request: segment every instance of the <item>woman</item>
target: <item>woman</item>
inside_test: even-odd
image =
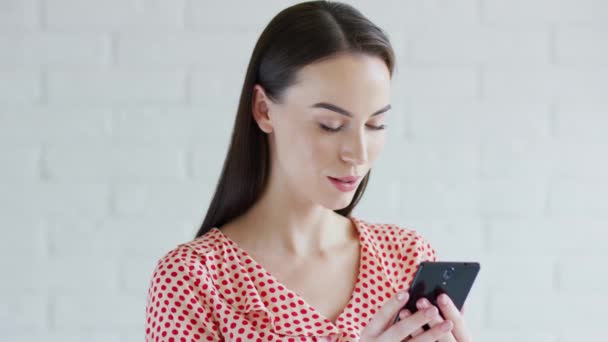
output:
[[[421,310],[413,314],[400,310],[407,301],[407,290],[419,263],[426,260],[436,260],[435,250],[417,231],[389,224],[375,224],[350,215],[367,186],[372,165],[382,151],[385,141],[384,121],[390,106],[390,84],[394,67],[394,54],[386,35],[352,6],[334,2],[314,1],[292,6],[280,12],[263,31],[252,54],[243,86],[232,139],[217,188],[206,217],[194,240],[179,245],[160,259],[152,277],[146,312],[146,336],[149,341],[411,341],[471,341],[462,315],[449,300],[439,308],[419,302]],[[397,313],[403,319],[392,325]],[[426,331],[422,328],[426,323],[431,329]],[[438,313],[440,309],[446,321]]]

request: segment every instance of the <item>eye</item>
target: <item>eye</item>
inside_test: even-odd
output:
[[[342,128],[340,127],[336,128],[332,128],[324,125],[322,124],[320,124],[320,126],[323,130],[331,132],[336,132],[340,130]]]
[[[331,132],[336,132],[341,130],[341,127],[333,128],[320,124],[320,126],[323,130]],[[376,126],[368,126],[370,125],[366,126],[373,130],[382,130],[386,128],[386,125]]]

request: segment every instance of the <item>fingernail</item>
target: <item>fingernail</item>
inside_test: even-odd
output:
[[[448,299],[446,294],[441,294],[438,299],[439,303],[442,304],[446,304],[448,303]]]
[[[451,321],[444,321],[441,325],[440,329],[445,332],[450,330],[451,328]]]
[[[409,294],[405,291],[403,291],[398,293],[397,298],[400,302],[401,301],[405,300],[408,295]]]
[[[435,307],[431,307],[427,309],[426,308],[425,315],[426,317],[431,318],[435,316],[437,312]]]
[[[416,304],[417,304],[417,307],[421,309],[429,307],[430,303],[425,298],[421,298]]]
[[[410,314],[408,310],[405,310],[401,311],[399,315],[401,319],[403,319],[409,316]]]

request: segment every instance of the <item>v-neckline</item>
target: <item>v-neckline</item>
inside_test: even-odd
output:
[[[259,269],[264,273],[277,284],[283,287],[286,291],[291,293],[303,302],[318,315],[335,327],[338,325],[341,317],[347,314],[348,309],[354,306],[355,294],[361,291],[360,287],[363,280],[364,262],[366,258],[364,254],[368,249],[358,219],[351,216],[345,217],[350,220],[357,231],[359,243],[359,260],[357,277],[349,299],[338,315],[333,321],[327,317],[311,304],[298,292],[288,287],[280,280],[271,273],[261,264],[256,260],[244,249],[239,246],[236,242],[226,235],[217,227],[210,228],[213,230],[217,230],[218,234],[232,246],[238,250],[249,259],[252,264],[259,266]]]

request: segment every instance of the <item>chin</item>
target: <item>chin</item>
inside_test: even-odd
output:
[[[327,204],[329,205],[323,205],[327,208],[333,211],[342,209],[348,206],[352,201],[352,195],[350,194],[344,194],[339,198],[334,200],[329,203]]]

